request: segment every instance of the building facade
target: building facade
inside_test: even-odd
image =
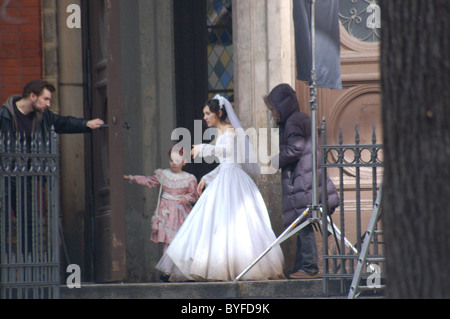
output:
[[[155,169],[168,166],[168,150],[179,137],[171,135],[175,128],[187,128],[194,144],[202,141],[201,121],[203,103],[214,94],[221,93],[234,98],[236,111],[245,128],[269,128],[269,117],[262,98],[279,83],[287,83],[296,88],[302,111],[309,112],[309,87],[295,79],[295,49],[291,0],[126,0],[0,0],[0,96],[3,102],[9,95],[18,93],[29,80],[42,77],[58,87],[52,110],[59,114],[90,118],[101,117],[109,126],[91,134],[60,136],[61,152],[61,219],[67,254],[62,263],[80,264],[84,281],[101,282],[146,282],[160,280],[154,268],[162,253],[162,247],[149,241],[153,211],[157,202],[158,191],[124,183],[123,174],[152,175]],[[360,123],[362,139],[370,139],[372,124],[380,126],[379,46],[376,1],[348,1],[340,0],[342,90],[320,89],[318,119],[325,117],[328,123],[330,144],[337,143],[339,126],[345,131],[353,131],[355,123]],[[280,174],[263,174],[257,182],[267,203],[274,230],[279,235],[282,231]],[[211,166],[191,164],[186,169],[200,178]],[[283,244],[288,267],[292,266],[291,241]]]

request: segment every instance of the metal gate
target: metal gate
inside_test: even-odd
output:
[[[377,144],[375,126],[372,127],[371,144],[360,144],[359,124],[355,126],[355,144],[343,144],[342,127],[339,131],[339,145],[326,145],[326,127],[324,119],[321,126],[321,146],[322,185],[326,185],[325,181],[328,174],[332,175],[340,196],[340,205],[331,217],[331,221],[336,225],[341,234],[337,236],[326,232],[327,226],[323,227],[323,262],[324,292],[328,295],[330,281],[334,279],[339,281],[342,293],[347,292],[351,283],[361,248],[382,179],[382,170],[383,144]],[[383,242],[381,236],[375,235],[369,256],[383,256]],[[327,217],[324,213],[322,223],[328,223]],[[321,201],[327,203],[324,197]],[[347,244],[344,239],[349,240]]]
[[[59,156],[58,152],[56,134],[52,131],[46,136],[34,133],[30,138],[20,134],[15,135],[0,135],[0,299],[44,299],[59,298],[60,271],[59,256],[59,187],[58,183],[59,175]]]

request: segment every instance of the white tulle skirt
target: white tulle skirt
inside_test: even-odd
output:
[[[245,173],[238,164],[221,164],[219,173],[206,189],[190,213],[156,267],[161,271],[170,275],[170,281],[232,281],[269,247],[274,242],[276,238],[271,226],[266,206],[260,192],[250,176]],[[280,246],[276,245],[240,280],[256,280],[279,279],[284,278],[284,258]]]

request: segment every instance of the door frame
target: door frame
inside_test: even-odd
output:
[[[109,282],[124,281],[126,277],[126,258],[124,190],[122,175],[124,165],[122,116],[121,107],[121,66],[120,17],[120,5],[119,1],[104,0],[104,16],[106,55],[104,62],[105,81],[101,84],[105,91],[106,110],[102,110],[104,101],[98,104],[96,96],[99,92],[93,77],[95,72],[92,57],[92,43],[98,36],[96,23],[102,19],[98,19],[93,23],[92,18],[98,17],[97,9],[87,0],[81,0],[83,19],[83,44],[85,87],[85,113],[87,117],[94,118],[106,113],[107,118],[102,118],[109,126],[93,132],[86,137],[86,188],[87,200],[86,209],[90,217],[83,230],[85,234],[85,265],[86,269],[85,280],[99,282]],[[110,211],[100,227],[99,222],[99,217],[96,211],[98,206],[98,168],[107,171],[108,186],[106,203],[102,203],[103,207],[108,206]],[[93,148],[101,143],[100,138],[104,138],[107,144],[106,151],[102,154],[107,158],[99,158],[99,152]]]

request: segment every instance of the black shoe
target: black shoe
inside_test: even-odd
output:
[[[298,271],[294,273],[289,275],[289,278],[292,279],[312,279],[320,277],[318,273],[314,274],[309,274],[302,271]]]
[[[164,282],[169,282],[170,275],[164,273],[160,275],[160,279]]]

